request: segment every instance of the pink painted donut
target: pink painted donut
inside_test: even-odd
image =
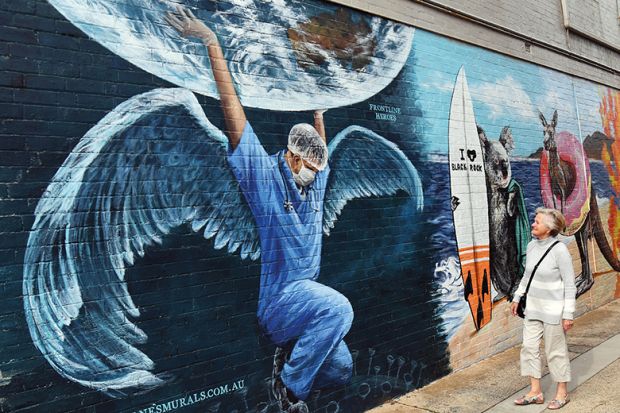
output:
[[[555,138],[557,145],[560,159],[570,164],[574,168],[575,174],[575,186],[570,194],[565,194],[566,198],[563,211],[566,221],[566,229],[561,233],[564,235],[572,235],[580,229],[585,220],[590,208],[591,178],[588,158],[585,155],[582,144],[575,136],[568,132],[563,131],[556,134]],[[549,163],[549,153],[543,149],[540,164],[540,180],[541,194],[544,205],[548,208],[554,208],[554,197],[555,199],[555,208],[560,209],[561,203],[560,198],[553,194],[552,190]]]

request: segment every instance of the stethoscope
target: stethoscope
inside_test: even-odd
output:
[[[282,168],[281,162],[278,161],[278,166],[285,189],[285,199],[283,203],[284,209],[289,213],[293,211],[294,209],[293,203],[292,203],[288,185]],[[310,192],[313,188],[310,186],[306,190],[304,186],[304,188],[301,190],[306,191],[305,197],[310,197]],[[311,208],[314,212],[318,212],[321,210],[315,205],[310,204]]]

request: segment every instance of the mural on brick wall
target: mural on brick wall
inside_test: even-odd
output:
[[[39,59],[36,75],[56,79],[66,59],[71,60],[61,86],[51,82],[51,103],[44,105],[46,82],[12,82],[13,98],[30,99],[32,119],[45,116],[49,107],[60,107],[48,123],[59,139],[32,139],[33,126],[24,133],[28,163],[8,186],[0,216],[33,215],[1,245],[17,245],[5,267],[7,293],[17,303],[5,302],[17,327],[1,336],[7,351],[0,358],[0,404],[9,411],[32,406],[54,412],[75,411],[91,405],[103,411],[150,412],[362,412],[394,396],[424,385],[478,359],[476,337],[515,335],[502,317],[504,307],[523,276],[525,251],[536,206],[562,208],[569,224],[561,237],[573,255],[580,295],[591,296],[605,272],[619,269],[618,170],[619,92],[420,30],[320,1],[97,1],[51,0],[39,2],[37,23],[42,25],[34,44],[15,42],[8,46],[19,69]],[[65,34],[48,39],[47,18]],[[22,208],[27,212],[10,210],[27,189]],[[1,133],[13,127],[9,120],[0,124]],[[2,180],[12,168],[2,166]]]
[[[526,69],[528,65],[507,59],[503,76],[498,78],[495,68],[468,67],[478,76],[471,97],[467,96],[465,102],[472,100],[470,111],[468,151],[472,156],[464,156],[461,147],[454,148],[452,137],[462,132],[452,126],[456,96],[461,99],[459,79],[452,83],[446,66],[441,72],[423,67],[417,71],[422,80],[422,102],[425,94],[434,94],[434,100],[440,100],[444,107],[450,107],[450,125],[438,124],[431,127],[433,135],[441,136],[447,133],[451,181],[459,170],[466,170],[467,185],[474,210],[482,213],[460,218],[454,213],[464,201],[459,197],[455,201],[453,188],[451,205],[453,210],[457,253],[442,261],[438,267],[445,293],[456,287],[457,292],[446,305],[446,313],[460,320],[469,312],[476,331],[492,320],[492,309],[513,293],[523,275],[524,253],[531,236],[528,222],[537,206],[561,209],[567,218],[567,227],[560,238],[571,246],[576,261],[578,296],[587,292],[593,285],[594,241],[604,260],[597,263],[599,268],[619,270],[617,253],[611,248],[617,237],[613,231],[614,218],[609,219],[609,228],[604,228],[599,204],[610,204],[610,217],[615,216],[614,193],[614,164],[609,157],[613,140],[608,118],[613,119],[617,110],[610,91],[586,82],[578,82],[544,69]],[[461,222],[468,222],[474,241],[480,248],[463,249],[459,235]],[[430,40],[434,45],[436,37],[419,31],[413,53],[432,48],[419,39]],[[479,181],[475,156],[476,151],[484,155],[485,182]],[[448,45],[452,53],[465,57],[475,53],[468,46]],[[487,124],[493,125],[499,136],[497,141],[490,140],[485,131]],[[486,287],[491,284],[492,308],[484,309]],[[542,81],[543,89],[533,90],[527,86],[535,76]],[[461,60],[450,62],[439,61],[458,71]],[[479,278],[477,282],[471,282],[466,272],[471,269]],[[481,145],[473,139],[475,123],[477,127]],[[462,292],[469,301],[468,306],[458,299]],[[477,196],[484,188],[487,193],[486,201]],[[560,113],[570,118],[563,128]],[[540,131],[533,129],[534,119],[539,121]],[[549,120],[541,111],[543,107],[550,111]],[[437,47],[446,47],[446,41],[437,41]],[[446,151],[435,142],[436,152]],[[486,271],[490,272],[490,284],[485,277]],[[454,321],[455,330],[461,327],[460,323]],[[433,203],[427,192],[426,203]],[[482,219],[488,210],[488,221]],[[534,186],[531,179],[538,176]]]
[[[357,15],[339,8],[307,17],[305,5],[254,5],[261,24],[233,14],[248,10],[249,5],[229,4],[227,10],[192,9],[163,3],[151,10],[138,1],[135,5],[103,2],[84,5],[52,0],[55,7],[88,34],[125,59],[184,88],[160,88],[134,96],[112,110],[82,137],[50,182],[38,204],[24,259],[24,310],[33,342],[54,370],[68,380],[118,399],[159,389],[179,378],[175,372],[160,368],[143,347],[146,343],[160,344],[137,323],[143,312],[135,301],[126,277],[129,269],[174,230],[183,225],[213,241],[213,247],[261,263],[257,312],[259,333],[275,348],[268,385],[269,398],[257,404],[256,411],[307,411],[312,396],[315,408],[322,388],[345,388],[345,394],[325,402],[330,409],[350,409],[366,400],[422,384],[424,363],[388,353],[385,373],[372,360],[377,350],[369,348],[367,374],[353,367],[359,351],[351,353],[344,339],[352,324],[354,310],[345,295],[319,282],[323,236],[331,234],[346,204],[359,198],[399,196],[410,220],[423,208],[422,184],[414,164],[395,144],[366,127],[351,124],[327,141],[323,118],[329,119],[328,108],[346,106],[373,96],[397,75],[409,56],[414,29],[384,20]],[[246,107],[273,110],[314,110],[314,124],[298,123],[289,130],[287,148],[269,156],[252,128]],[[225,133],[211,123],[193,92],[220,99]],[[237,378],[224,385],[232,393],[244,394],[243,403],[258,396],[248,390],[257,383]],[[188,406],[215,395],[196,391],[183,402]],[[292,17],[306,22],[285,30],[273,24]],[[271,14],[272,9],[284,13],[280,18]],[[209,26],[226,28],[216,34]]]
[[[609,228],[604,228],[599,204],[611,204],[613,198],[613,167],[608,155],[613,141],[605,116],[613,117],[617,110],[610,97],[613,92],[589,83],[572,80],[566,76],[499,56],[498,66],[463,65],[475,79],[469,86],[472,94],[463,101],[471,103],[469,132],[462,133],[453,127],[455,96],[461,99],[459,80],[454,81],[454,74],[463,63],[478,55],[474,49],[418,31],[413,51],[419,58],[421,50],[430,53],[433,47],[450,50],[450,60],[438,57],[435,61],[443,69],[416,67],[421,83],[420,101],[431,104],[434,111],[439,107],[450,108],[450,124],[438,123],[430,127],[429,135],[441,137],[447,135],[447,148],[445,138],[432,143],[432,152],[445,153],[447,149],[451,181],[460,169],[465,170],[470,199],[476,213],[457,218],[456,212],[463,202],[460,196],[455,200],[453,182],[451,207],[454,215],[456,254],[446,252],[447,257],[437,266],[446,294],[446,310],[447,320],[463,320],[469,313],[471,323],[478,331],[491,321],[494,308],[513,293],[523,274],[525,248],[530,239],[529,222],[537,205],[561,209],[567,217],[568,226],[561,236],[562,240],[571,246],[576,261],[578,296],[586,293],[593,285],[594,241],[605,261],[596,263],[599,268],[618,270],[617,253],[611,248],[616,237],[610,220]],[[468,222],[473,242],[478,248],[464,249],[459,232],[468,231],[458,228],[462,222]],[[452,137],[460,133],[471,136],[466,145],[471,156],[463,156],[462,147],[454,147]],[[480,181],[475,153],[483,154],[486,181]],[[447,322],[453,335],[463,326],[460,322]],[[490,140],[485,131],[492,127],[500,138],[496,141]],[[490,283],[493,306],[486,300],[486,292]],[[467,274],[470,270],[479,277],[477,282],[471,281]],[[536,89],[531,86],[533,78],[541,82],[541,87]],[[481,144],[473,140],[475,123]],[[488,192],[486,201],[476,196],[482,191]],[[469,299],[467,305],[460,300],[462,292]],[[433,203],[426,190],[426,203]],[[533,126],[537,120],[540,130],[535,130]],[[488,210],[488,221],[484,219]]]
[[[540,183],[543,202],[546,207],[558,209],[562,211],[566,219],[566,228],[562,235],[574,235],[579,251],[581,266],[581,273],[576,277],[577,297],[589,290],[594,282],[590,265],[590,260],[588,250],[588,240],[593,237],[608,263],[617,271],[620,270],[620,263],[611,248],[603,229],[597,203],[596,196],[592,196],[590,162],[580,141],[572,133],[564,131],[556,133],[556,128],[558,124],[558,112],[554,111],[552,120],[549,124],[543,114],[539,114],[544,130],[544,149],[541,153],[540,170]]]
[[[611,192],[609,198],[608,217],[607,221],[608,225],[608,229],[612,242],[611,247],[613,251],[612,257],[618,257],[620,254],[620,218],[618,214],[620,203],[618,196],[620,192],[620,185],[618,167],[618,162],[620,161],[619,142],[615,140],[620,134],[620,93],[617,91],[607,90],[602,97],[599,110],[603,127],[603,133],[598,132],[605,144],[601,146],[601,158],[609,177]],[[615,298],[620,297],[620,278],[616,285]],[[618,268],[614,262],[614,269]]]

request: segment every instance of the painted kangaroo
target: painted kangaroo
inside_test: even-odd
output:
[[[603,255],[614,270],[620,271],[620,262],[613,252],[605,235],[603,225],[601,221],[595,193],[591,193],[589,197],[590,203],[590,209],[580,229],[574,234],[579,250],[582,270],[580,275],[576,278],[577,297],[590,289],[593,284],[593,280],[588,257],[588,241],[593,235]],[[556,129],[558,117],[557,109],[553,115],[551,123],[547,123],[543,114],[539,111],[539,117],[543,126],[544,141],[543,146],[549,157],[549,174],[552,192],[560,199],[559,209],[555,202],[553,207],[564,212],[566,200],[576,186],[576,177],[575,166],[560,158],[556,138]],[[586,157],[584,162],[589,162]]]
[[[490,262],[491,280],[494,287],[499,294],[496,299],[506,296],[511,296],[518,285],[524,269],[524,256],[530,232],[529,224],[521,187],[512,177],[509,154],[514,148],[514,140],[509,126],[504,127],[497,142],[488,139],[482,127],[478,126],[478,133],[483,149],[484,163],[487,186],[487,194],[489,210]]]
[[[550,124],[548,124],[542,112],[539,112],[539,117],[543,125],[543,131],[544,139],[543,144],[544,148],[549,154],[549,171],[551,176],[552,190],[560,199],[559,209],[555,202],[555,197],[553,198],[554,208],[563,211],[567,195],[574,188],[575,182],[575,176],[574,167],[568,163],[560,159],[557,146],[555,139],[555,128],[557,124],[558,114],[555,110]]]

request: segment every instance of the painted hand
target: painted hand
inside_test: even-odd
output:
[[[573,320],[565,319],[563,319],[562,322],[563,329],[565,332],[572,328],[573,326]]]
[[[184,37],[195,37],[201,39],[205,45],[209,46],[209,45],[217,43],[217,38],[214,32],[195,16],[192,11],[179,5],[177,8],[177,13],[167,13],[167,15],[163,18]]]
[[[508,196],[507,209],[508,216],[512,217],[516,215],[517,211],[517,205],[515,201],[516,196],[516,192],[510,192]]]

